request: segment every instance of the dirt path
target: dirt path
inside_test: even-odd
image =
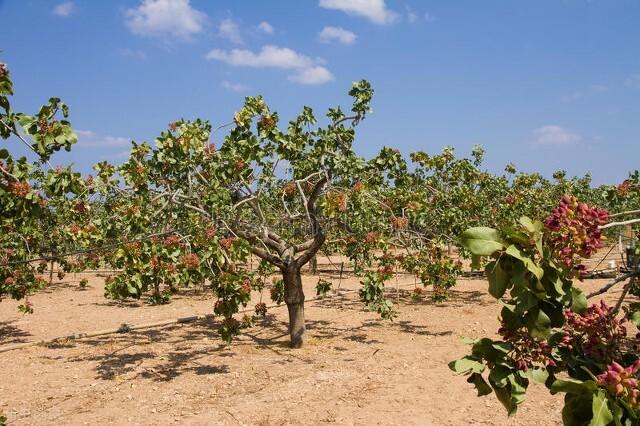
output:
[[[144,330],[121,335],[75,341],[49,348],[38,346],[0,354],[0,410],[9,418],[9,424],[264,424],[429,424],[446,425],[559,424],[561,396],[551,396],[538,386],[531,386],[530,396],[515,418],[509,419],[495,397],[477,398],[470,384],[450,372],[446,364],[467,351],[459,338],[489,335],[495,330],[499,305],[486,294],[486,281],[461,280],[452,299],[437,307],[429,301],[413,302],[404,292],[399,316],[392,324],[365,310],[353,292],[338,297],[308,303],[306,314],[309,328],[307,345],[299,351],[287,348],[286,308],[271,309],[267,318],[246,332],[229,347],[222,345],[212,321]],[[0,345],[116,326],[124,322],[135,324],[211,311],[212,299],[207,293],[179,296],[169,305],[152,307],[139,303],[113,303],[103,299],[100,278],[93,277],[90,290],[78,291],[76,285],[61,284],[50,292],[37,294],[33,299],[37,311],[30,317],[15,313],[15,302],[0,302]],[[357,280],[351,279],[341,284],[343,289],[357,288]],[[309,296],[317,278],[305,277]],[[589,281],[585,285],[589,290],[602,285],[603,281]],[[409,285],[414,281],[406,276],[399,285]]]

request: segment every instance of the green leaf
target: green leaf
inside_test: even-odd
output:
[[[509,377],[513,375],[513,371],[505,366],[496,365],[491,371],[489,375],[490,380],[495,386],[503,388],[509,384]]]
[[[529,217],[525,216],[524,216],[519,219],[519,222],[523,227],[526,230],[530,233],[536,233],[541,232],[543,226],[541,222],[539,221],[532,221]]]
[[[614,418],[608,406],[605,391],[600,390],[593,396],[592,405],[592,412],[593,416],[589,426],[605,426],[612,422]]]
[[[550,385],[549,389],[552,394],[559,393],[559,392],[577,395],[588,395],[593,393],[597,389],[597,385],[591,380],[585,381],[581,381],[574,379],[557,379]]]
[[[587,299],[585,294],[580,289],[575,287],[571,287],[572,299],[572,304],[571,308],[574,312],[579,313],[583,313],[587,308]]]
[[[492,392],[492,388],[488,385],[480,373],[472,373],[467,380],[468,383],[473,383],[477,391],[477,397],[488,395]]]
[[[483,363],[475,359],[468,356],[462,358],[451,362],[448,365],[450,369],[458,374],[465,374],[471,372],[476,373],[480,373],[484,371],[485,367]]]
[[[539,384],[545,384],[549,376],[549,374],[547,370],[542,368],[536,368],[530,368],[525,374],[526,377],[530,379]]]
[[[527,327],[532,337],[537,338],[548,339],[551,329],[551,321],[548,315],[541,309],[536,307],[531,309],[525,316],[524,320]]]
[[[489,292],[494,298],[499,299],[503,296],[508,287],[510,280],[510,276],[504,270],[501,265],[500,261],[494,261],[489,264],[485,269],[489,283]]]
[[[591,420],[592,400],[591,394],[585,395],[579,395],[567,394],[565,400],[565,404],[562,410],[562,418],[564,426],[584,426]]]
[[[473,254],[477,256],[488,256],[504,248],[504,245],[498,231],[492,228],[484,227],[475,227],[465,230],[460,237],[460,242],[463,247],[467,249]]]
[[[509,416],[514,415],[517,411],[517,406],[512,399],[511,394],[509,387],[497,387],[492,385],[493,389],[496,394],[496,396],[506,409]]]
[[[518,248],[514,245],[510,245],[506,250],[506,254],[507,254],[523,262],[527,270],[531,272],[536,278],[540,279],[543,277],[544,273],[543,269],[539,266],[532,260],[528,257],[522,254]]]

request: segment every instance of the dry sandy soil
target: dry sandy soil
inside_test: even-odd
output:
[[[214,319],[86,339],[0,353],[0,409],[12,424],[248,424],[274,425],[334,423],[338,424],[545,425],[560,424],[561,396],[551,396],[539,386],[531,385],[528,398],[515,417],[509,419],[494,396],[478,398],[463,377],[452,375],[446,363],[465,354],[468,349],[460,340],[464,335],[473,338],[494,334],[499,305],[486,294],[486,281],[461,279],[450,301],[435,306],[430,300],[414,302],[407,296],[414,278],[400,278],[400,316],[393,322],[383,321],[363,307],[353,290],[358,288],[357,279],[342,280],[340,292],[332,297],[307,302],[306,314],[308,327],[306,347],[295,351],[287,347],[286,307],[270,308],[268,316],[227,347],[220,342]],[[32,297],[36,313],[25,316],[17,312],[15,302],[6,300],[0,303],[0,348],[12,344],[118,327],[122,322],[134,325],[191,315],[211,313],[214,298],[206,291],[178,294],[169,305],[152,307],[140,302],[112,302],[102,296],[103,278],[91,274],[88,290],[78,289],[80,274]],[[304,277],[309,300],[318,277]],[[597,289],[607,281],[591,280],[584,284],[587,290]]]

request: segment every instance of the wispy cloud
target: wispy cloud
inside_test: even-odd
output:
[[[386,25],[396,23],[400,18],[400,14],[387,8],[384,0],[319,0],[319,6],[328,9],[339,10],[350,15],[365,17],[375,24]]]
[[[411,24],[415,23],[418,19],[418,15],[407,5],[405,6],[406,12],[407,21]]]
[[[534,144],[540,146],[561,146],[574,144],[581,140],[581,136],[573,131],[556,125],[547,125],[534,130]]]
[[[230,18],[222,20],[218,28],[218,36],[226,39],[236,44],[243,44],[243,39],[241,35],[240,28],[239,24]]]
[[[350,45],[354,43],[357,37],[354,33],[350,31],[340,27],[325,26],[319,33],[318,36],[319,41],[323,43],[330,43],[336,41],[342,44]]]
[[[127,27],[135,34],[145,36],[159,37],[164,36],[172,36],[179,39],[188,40],[194,35],[203,31],[207,20],[206,14],[192,7],[189,0],[144,0],[137,8],[129,9],[125,12],[125,18]]]
[[[329,70],[322,66],[312,66],[314,67],[305,68],[296,74],[290,76],[287,78],[291,81],[307,85],[317,85],[326,83],[334,80],[334,76],[332,74]]]
[[[640,73],[636,74],[634,74],[629,76],[625,81],[625,86],[632,88],[639,89],[640,89]]]
[[[141,50],[136,50],[128,48],[121,48],[116,50],[116,53],[121,56],[131,58],[142,60],[148,59],[147,58],[147,56],[145,52]]]
[[[67,17],[71,16],[75,9],[75,4],[71,1],[65,1],[55,6],[52,11],[52,14],[59,17]]]
[[[264,21],[263,21],[256,27],[259,32],[270,35],[274,33],[275,31],[274,27],[268,22]]]
[[[561,100],[565,102],[569,102],[578,100],[595,95],[607,92],[610,89],[606,86],[602,85],[591,85],[586,88],[581,90],[577,90],[567,95],[562,96]]]
[[[436,17],[428,12],[426,13],[425,14],[425,21],[428,22],[434,22],[436,19]]]
[[[230,50],[216,49],[210,51],[205,57],[209,60],[215,60],[223,62],[233,66],[240,66],[258,68],[274,68],[288,70],[296,70],[295,74],[289,76],[289,80],[303,84],[312,85],[325,83],[333,80],[334,78],[330,71],[320,64],[320,61],[298,53],[292,49],[270,45],[261,47],[263,48],[258,52],[254,52],[246,49],[234,49]]]
[[[222,87],[228,90],[229,91],[239,93],[246,92],[250,89],[247,85],[240,83],[233,83],[226,80],[222,82]]]
[[[76,134],[78,135],[78,147],[96,147],[105,148],[120,147],[128,145],[130,142],[129,138],[97,134],[93,131],[89,130],[76,130]]]

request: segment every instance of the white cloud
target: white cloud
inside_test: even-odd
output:
[[[73,13],[75,9],[75,4],[71,1],[65,1],[55,6],[52,12],[54,16],[64,17],[68,17]]]
[[[425,21],[428,22],[434,22],[436,19],[437,18],[433,15],[427,12],[426,14],[425,12]]]
[[[547,125],[534,130],[535,144],[538,145],[569,145],[581,140],[581,136],[572,131],[556,125]]]
[[[317,85],[326,83],[334,80],[334,76],[329,70],[322,66],[313,66],[315,67],[306,68],[302,69],[299,73],[288,77],[289,80],[295,82],[302,84],[309,85]]]
[[[585,89],[575,91],[571,94],[562,96],[561,99],[562,101],[567,102],[576,101],[584,98],[603,93],[607,92],[610,89],[606,86],[602,85],[591,85]]]
[[[360,16],[364,17],[376,24],[382,25],[395,23],[401,18],[398,13],[388,9],[384,0],[319,0],[319,6],[323,8],[330,9],[339,10],[351,15]]]
[[[267,22],[263,21],[257,26],[257,30],[264,33],[269,35],[273,34],[275,30],[273,26]]]
[[[202,32],[204,28],[207,18],[206,14],[191,7],[190,0],[144,0],[137,8],[129,9],[125,12],[126,24],[131,31],[135,34],[146,36],[173,36],[185,40],[190,39],[192,35]]]
[[[630,76],[625,80],[625,84],[627,87],[640,89],[640,72],[639,74],[635,74]]]
[[[413,11],[408,5],[405,5],[407,20],[410,24],[412,24],[416,22],[418,18],[418,15],[415,13]]]
[[[206,56],[207,59],[214,59],[236,66],[246,66],[259,68],[264,67],[272,67],[286,69],[310,67],[313,63],[313,59],[300,54],[291,49],[271,45],[263,46],[259,54],[246,49],[233,49],[231,50],[215,49],[209,52]]]
[[[76,130],[76,134],[78,135],[78,147],[99,147],[104,148],[117,147],[127,145],[130,143],[130,139],[123,137],[117,137],[106,135],[100,135],[90,130]]]
[[[249,90],[249,88],[247,85],[240,83],[234,83],[226,81],[223,81],[221,86],[229,91],[238,93],[245,92]]]
[[[147,56],[145,52],[141,50],[136,50],[128,48],[120,48],[122,49],[117,49],[116,53],[121,56],[126,57],[133,58],[141,60],[146,60]]]
[[[318,35],[319,40],[324,43],[329,43],[335,41],[337,41],[343,44],[349,45],[354,43],[357,37],[353,32],[344,29],[340,27],[327,26],[322,29]]]
[[[320,61],[298,53],[291,49],[270,45],[261,47],[263,48],[257,53],[246,49],[234,49],[230,50],[216,49],[212,50],[206,55],[206,59],[211,60],[217,60],[233,66],[241,66],[257,68],[271,68],[295,70],[296,74],[289,77],[289,80],[303,84],[321,84],[333,80],[333,76],[329,70],[322,66],[318,65]]]
[[[228,18],[221,21],[218,30],[218,35],[223,38],[227,39],[233,43],[242,44],[243,40],[240,32],[240,28],[238,24],[233,20]]]

